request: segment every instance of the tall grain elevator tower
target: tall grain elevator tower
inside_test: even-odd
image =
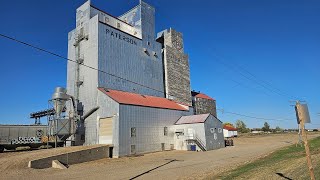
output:
[[[188,145],[196,143],[198,139],[187,139],[199,134],[202,143],[198,143],[199,148],[203,150],[210,150],[222,147],[223,138],[214,139],[215,136],[209,134],[211,129],[222,127],[222,123],[210,114],[201,114],[193,116],[195,112],[193,107],[190,86],[190,75],[189,58],[184,52],[182,33],[176,31],[170,28],[157,34],[155,38],[155,9],[143,1],[125,13],[116,17],[94,6],[88,1],[76,9],[76,27],[68,35],[68,58],[77,62],[68,61],[67,78],[67,93],[75,97],[78,104],[78,110],[84,114],[93,108],[100,107],[92,115],[78,124],[77,133],[72,139],[76,145],[109,144],[114,156],[123,156],[131,154],[152,152],[177,149],[186,150]],[[220,132],[217,137],[222,137]]]
[[[176,101],[184,104],[188,106],[192,105],[191,99],[190,80],[190,74],[189,57],[184,52],[184,47],[182,33],[178,32],[171,28],[161,32],[157,34],[157,41],[162,43],[163,47],[164,74],[166,98],[172,99]]]
[[[113,16],[92,5],[89,0],[76,10],[76,28],[68,33],[68,58],[78,62],[68,62],[67,81],[67,89],[69,94],[75,97],[78,101],[82,103],[84,113],[90,109],[96,106],[97,100],[98,87],[102,87],[112,89],[154,96],[160,97],[164,97],[163,61],[161,54],[161,44],[155,40],[155,9],[142,1],[135,7],[118,17]],[[97,117],[91,116],[78,129],[76,144],[95,144],[97,141],[96,135]],[[82,64],[95,68],[94,69],[82,66]]]

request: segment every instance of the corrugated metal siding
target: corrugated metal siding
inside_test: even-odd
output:
[[[82,102],[84,106],[84,112],[86,112],[92,108],[96,107],[97,99],[97,91],[96,87],[98,83],[98,75],[96,70],[93,70],[83,66],[80,66],[80,80],[83,80],[83,85],[80,86],[79,97],[80,102]],[[89,37],[88,41],[81,41],[81,54],[83,54],[84,60],[84,64],[93,67],[98,67],[98,21],[97,16],[89,20]],[[96,121],[96,112],[94,114],[88,117],[85,122],[85,144],[97,144],[96,134],[96,130],[97,126]]]
[[[18,137],[37,137],[42,138],[38,136],[37,135],[37,130],[42,130],[43,134],[41,135],[45,136],[47,135],[47,131],[48,127],[43,125],[0,125],[0,144],[9,144],[13,143],[11,141],[15,139],[18,139]]]
[[[149,48],[153,50],[157,50],[162,48],[161,47],[160,43],[156,42],[155,39],[155,11],[154,7],[153,7],[142,1],[141,2],[141,20],[142,36],[143,46]],[[148,45],[148,42],[150,42],[150,45]],[[160,56],[160,53],[157,54]]]
[[[179,138],[176,136],[174,136],[175,144],[175,148],[178,150],[187,150],[187,144],[186,140],[190,138],[188,133],[188,129],[192,129],[194,131],[193,134],[194,138],[196,135],[206,146],[206,140],[204,123],[199,123],[195,124],[187,124],[175,125],[173,126],[174,130],[179,130],[183,129],[184,133],[184,135],[179,136]],[[199,146],[198,148],[197,146],[197,150],[200,150]]]
[[[98,125],[98,123],[99,118],[113,117],[113,137],[112,141],[114,146],[113,153],[114,156],[119,156],[119,104],[117,103],[109,97],[100,91],[96,89],[98,91],[97,104],[100,107],[98,111],[97,112],[96,121]],[[99,132],[97,131],[95,131],[98,137]]]
[[[206,142],[207,150],[219,149],[220,148],[225,147],[224,140],[223,130],[223,126],[222,122],[217,119],[211,115],[210,115],[206,121],[205,122],[205,130]],[[213,132],[209,129],[213,128],[214,130],[214,132]],[[218,139],[214,139],[215,133],[217,138]],[[221,131],[221,132],[219,131],[220,129]]]
[[[144,107],[128,105],[120,105],[120,117],[119,132],[120,136],[119,138],[120,156],[126,155],[130,154],[130,145],[136,145],[136,152],[141,153],[161,151],[161,143],[165,143],[165,149],[168,150],[170,149],[170,144],[174,144],[174,130],[172,127],[175,122],[183,115],[191,115],[193,111],[181,111],[164,109]],[[136,137],[130,137],[130,131],[131,127],[136,127]],[[164,127],[168,127],[168,136],[164,136]]]
[[[67,93],[70,95],[74,96],[74,92],[75,74],[75,66],[76,64],[72,62],[68,61],[67,66]],[[75,57],[75,49],[73,45],[74,43],[75,34],[75,30],[72,30],[68,35],[68,58],[73,60],[77,59]]]
[[[121,79],[99,71],[99,87],[103,87],[142,94],[164,97],[163,72],[163,65],[160,44],[153,40],[153,43],[159,44],[155,50],[151,50],[151,48],[147,47],[149,54],[145,53],[142,45],[142,41],[109,26],[101,23],[99,23],[99,69],[110,74],[113,74],[123,78]],[[118,39],[120,37],[130,38],[136,43],[132,44],[122,39]],[[153,56],[152,51],[155,51],[158,55],[157,57]],[[144,85],[142,86],[132,83],[133,82],[140,84]],[[109,33],[106,32],[108,28]],[[113,37],[111,34],[113,31]],[[132,82],[126,81],[128,80],[132,81]]]

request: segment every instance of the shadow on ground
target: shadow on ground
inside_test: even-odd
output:
[[[169,164],[176,161],[180,161],[182,160],[171,159],[173,160],[167,159],[164,160],[170,160],[170,161],[154,168],[144,172],[132,178],[129,179],[132,180],[144,175],[153,171],[161,167]]]
[[[285,176],[281,173],[276,173],[277,175],[284,178],[290,180],[294,180],[290,178]]]

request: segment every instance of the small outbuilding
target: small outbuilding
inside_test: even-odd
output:
[[[222,122],[210,114],[198,114],[200,115],[195,115],[183,116],[176,122],[174,126],[175,132],[175,146],[177,150],[197,150],[206,151],[220,148],[225,147],[223,133],[223,126]],[[193,146],[195,148],[189,148]]]
[[[224,125],[223,129],[223,133],[225,138],[237,137],[238,135],[237,130],[238,129],[228,125]]]

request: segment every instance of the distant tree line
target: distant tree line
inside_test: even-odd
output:
[[[236,127],[240,133],[248,133],[252,131],[252,130],[256,131],[271,132],[275,133],[284,132],[296,132],[299,130],[297,129],[283,129],[278,126],[275,127],[277,128],[271,129],[269,123],[265,121],[263,127],[259,128],[255,128],[251,130],[251,129],[246,127],[248,126],[241,120],[237,120],[234,126],[231,122],[228,122],[224,123],[225,126]],[[318,131],[318,129],[313,129],[313,131]]]

